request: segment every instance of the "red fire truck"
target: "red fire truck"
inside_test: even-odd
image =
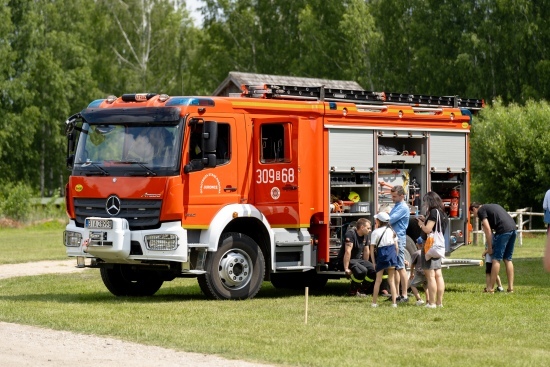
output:
[[[404,185],[412,216],[419,210],[421,196],[431,190],[438,192],[449,208],[448,253],[467,241],[469,193],[469,135],[473,114],[483,106],[481,100],[348,90],[335,90],[317,86],[309,87],[263,85],[244,86],[242,95],[231,97],[173,97],[163,94],[130,94],[93,101],[87,108],[69,118],[66,123],[68,141],[67,164],[71,173],[66,189],[66,206],[70,220],[64,233],[67,256],[76,257],[78,266],[99,267],[104,285],[116,296],[147,296],[156,293],[164,282],[180,277],[196,277],[204,295],[218,299],[243,299],[255,297],[264,281],[271,281],[275,287],[324,286],[329,278],[342,278],[345,273],[335,270],[334,261],[346,229],[361,217],[370,218],[385,206],[392,205],[388,190],[393,185]],[[406,256],[414,250],[415,229],[411,227]],[[466,260],[448,258],[446,265],[472,264]]]

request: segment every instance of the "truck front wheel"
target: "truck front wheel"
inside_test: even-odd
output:
[[[109,291],[116,296],[149,296],[153,295],[159,290],[163,283],[163,279],[157,272],[151,271],[135,270],[129,265],[114,264],[113,267],[103,267],[100,269],[102,280]]]
[[[201,289],[206,296],[217,299],[244,299],[253,298],[260,289],[263,281],[265,269],[265,263],[262,251],[253,239],[241,233],[227,233],[222,236],[218,250],[214,253],[209,253],[205,266],[206,274],[199,276],[198,281]]]

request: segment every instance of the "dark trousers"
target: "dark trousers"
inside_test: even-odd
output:
[[[376,277],[376,273],[375,268],[371,262],[366,260],[360,259],[351,259],[350,262],[350,269],[352,273],[352,280],[359,282],[363,282],[363,280],[373,284]]]

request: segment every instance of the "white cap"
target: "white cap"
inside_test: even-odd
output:
[[[373,217],[376,219],[377,219],[381,222],[386,223],[390,221],[390,218],[388,213],[384,212],[380,212]]]

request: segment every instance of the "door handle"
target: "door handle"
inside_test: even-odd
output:
[[[229,185],[225,187],[224,190],[226,192],[233,192],[237,191],[237,188],[235,187],[229,186]]]
[[[298,188],[298,186],[294,185],[285,185],[283,188],[283,190],[297,190]]]

